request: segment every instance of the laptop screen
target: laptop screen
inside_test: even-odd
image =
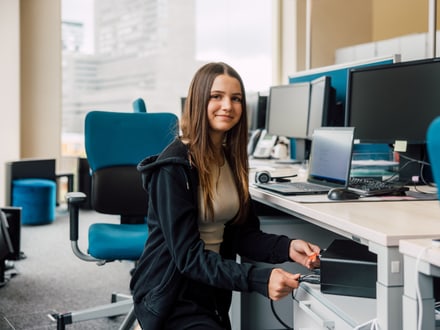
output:
[[[354,131],[354,127],[322,127],[314,130],[310,156],[308,180],[310,182],[328,185],[341,186],[346,187],[349,181],[352,155]]]

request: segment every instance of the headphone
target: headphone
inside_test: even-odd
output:
[[[278,182],[289,181],[284,179],[289,178],[297,176],[298,175],[294,174],[286,176],[271,176],[270,172],[266,170],[260,170],[262,171],[257,171],[255,174],[255,183],[261,183],[263,184],[268,183],[273,180]]]

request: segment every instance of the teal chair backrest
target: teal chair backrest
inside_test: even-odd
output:
[[[87,114],[85,121],[85,145],[87,157],[92,174],[91,183],[91,192],[90,201],[93,209],[101,213],[121,215],[122,221],[126,223],[139,222],[147,215],[146,193],[143,188],[140,174],[137,170],[137,164],[145,157],[158,154],[175,139],[178,133],[178,123],[176,115],[169,113],[124,113],[101,111],[94,111]]]
[[[431,165],[432,172],[434,180],[438,188],[440,185],[440,117],[436,117],[430,124],[427,131],[427,149],[429,158]],[[439,190],[437,189],[439,197],[440,198]]]
[[[139,98],[132,102],[133,107],[133,111],[135,112],[139,112],[143,113],[147,112],[147,109],[144,100],[141,98]]]
[[[88,161],[92,172],[104,167],[126,165],[136,165],[144,158],[150,155],[158,154],[177,136],[178,130],[178,120],[176,115],[171,113],[129,113],[98,111],[92,111],[87,114],[85,121],[85,147]]]

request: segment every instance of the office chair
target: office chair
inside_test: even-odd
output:
[[[107,214],[120,215],[121,223],[95,223],[90,226],[88,232],[88,252],[81,251],[78,245],[79,207],[87,198],[83,192],[67,193],[70,222],[70,238],[72,250],[76,256],[83,260],[95,262],[102,265],[109,261],[120,260],[136,261],[142,253],[148,234],[148,230],[146,222],[147,208],[146,192],[142,188],[141,176],[135,167],[144,157],[160,153],[178,134],[178,126],[177,117],[170,113],[123,113],[95,111],[87,113],[85,121],[85,148],[91,172],[91,206],[97,212]],[[58,330],[65,329],[66,324],[93,319],[127,314],[119,329],[129,329],[135,320],[131,296],[113,294],[109,304],[80,311],[52,315],[57,321]]]
[[[427,140],[427,148],[429,159],[431,164],[431,168],[434,180],[438,188],[440,184],[440,117],[436,117],[430,124],[427,131],[426,142]],[[437,190],[438,195],[440,199],[440,190],[438,189]]]

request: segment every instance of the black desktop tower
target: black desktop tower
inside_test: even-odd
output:
[[[321,259],[321,292],[331,294],[371,298],[376,298],[377,264],[377,256],[373,253],[369,251],[367,247],[351,240],[335,239],[330,245],[322,254]]]
[[[9,253],[6,257],[7,260],[20,260],[22,257],[20,249],[21,233],[21,207],[2,207],[0,210],[5,213],[8,224],[8,231],[12,246],[13,252]]]

